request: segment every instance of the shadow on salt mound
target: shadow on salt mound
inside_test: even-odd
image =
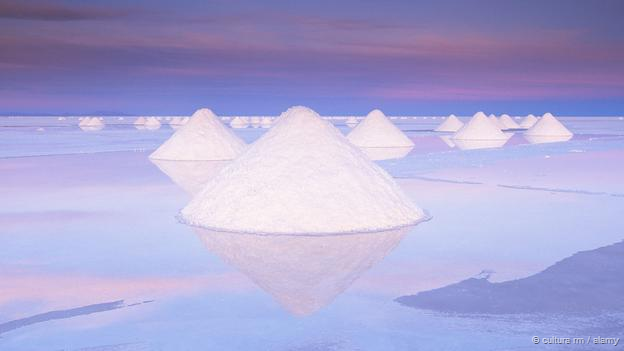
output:
[[[309,315],[328,305],[349,287],[364,273],[380,261],[396,247],[411,228],[406,227],[395,230],[369,233],[355,233],[343,235],[320,236],[292,235],[261,235],[221,232],[217,232],[194,227],[195,232],[210,252],[219,256],[224,262],[238,270],[271,296],[285,309],[292,314],[300,316]]]
[[[211,110],[203,108],[196,111],[188,122],[177,130],[174,134],[149,156],[153,159],[176,160],[186,160],[190,161],[201,160],[229,160],[238,156],[245,149],[246,144],[221,122]]]
[[[538,136],[526,135],[526,134],[522,136],[531,144],[551,143],[560,142],[564,142],[569,141],[573,137],[572,135],[566,136]]]
[[[359,147],[376,148],[399,147],[413,147],[414,143],[397,127],[386,117],[382,111],[375,109],[368,114],[365,119],[361,122],[348,134],[347,138],[350,142]]]
[[[181,212],[181,219],[188,224],[223,231],[258,233],[300,233],[305,235],[384,230],[414,224],[427,219],[423,210],[415,206],[399,187],[389,174],[373,162],[345,138],[337,128],[310,109],[301,106],[291,108],[279,117],[273,126],[234,161],[222,169],[191,201]]]
[[[149,159],[155,165],[177,185],[190,195],[198,193],[207,182],[213,177],[225,166],[232,161],[186,161]]]
[[[413,146],[409,147],[364,147],[360,148],[371,160],[380,161],[378,160],[398,159],[403,158],[409,154],[413,150]]]

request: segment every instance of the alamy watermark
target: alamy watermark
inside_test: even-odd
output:
[[[620,338],[608,337],[595,336],[579,337],[557,337],[555,336],[545,337],[533,336],[532,340],[534,344],[539,344],[566,345],[566,344],[573,345],[611,345],[616,346],[619,344]]]

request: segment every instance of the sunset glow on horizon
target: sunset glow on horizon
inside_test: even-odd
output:
[[[29,1],[3,0],[0,5],[0,114],[68,113],[189,114],[200,106],[209,106],[219,114],[277,114],[293,104],[305,104],[324,114],[364,114],[377,106],[389,114],[471,114],[479,110],[522,115],[552,112],[558,115],[619,115],[624,107],[624,2],[616,0],[594,1],[502,1],[376,2],[346,1],[341,3],[272,1],[268,2],[190,1],[173,2],[159,1]]]

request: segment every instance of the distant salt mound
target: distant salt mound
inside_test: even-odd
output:
[[[188,224],[218,230],[253,233],[302,234],[306,235],[383,230],[413,224],[424,219],[425,213],[415,206],[386,172],[370,160],[356,147],[351,144],[330,122],[322,120],[318,114],[309,108],[299,106],[291,108],[279,117],[274,126],[255,142],[240,156],[219,172],[181,212],[181,218]]]
[[[62,117],[58,117],[57,120],[60,121],[65,121],[66,119],[66,117],[60,116]]]
[[[538,120],[533,114],[530,114],[527,116],[521,121],[520,126],[523,129],[528,129],[532,127]]]
[[[103,122],[99,119],[95,117],[85,117],[81,122],[80,120],[79,126],[82,130],[89,131],[96,131],[100,130],[104,128],[104,122]]]
[[[442,122],[435,130],[435,131],[440,132],[455,132],[462,128],[464,124],[464,123],[457,118],[454,114],[452,114]]]
[[[265,117],[267,116],[263,117],[262,116],[261,123],[261,127],[264,128],[270,128],[273,123],[273,121],[271,117]]]
[[[546,136],[550,137],[557,136],[570,136],[574,135],[559,121],[550,113],[546,113],[529,129],[525,133],[525,135],[530,136]]]
[[[488,118],[491,122],[494,125],[500,130],[504,130],[505,128],[505,127],[499,120],[495,115],[491,114],[488,117]]]
[[[392,147],[413,147],[414,143],[397,127],[386,117],[382,111],[375,109],[369,113],[365,119],[361,122],[348,134],[347,139],[356,146],[369,148]]]
[[[145,117],[141,117],[143,116],[139,117],[133,122],[133,124],[135,127],[135,128],[140,130],[145,129],[145,124],[146,120]]]
[[[160,122],[157,118],[153,117],[148,117],[145,121],[144,125],[145,129],[152,130],[156,130],[160,128],[161,127],[161,123]]]
[[[249,124],[249,122],[241,117],[237,116],[230,121],[230,126],[233,128],[239,129],[242,128],[247,128]]]
[[[483,112],[478,112],[472,117],[470,121],[454,134],[452,138],[454,141],[459,140],[507,140],[508,136],[503,133]]]
[[[188,123],[179,129],[164,143],[155,151],[149,157],[153,159],[176,160],[228,160],[237,157],[245,148],[245,143],[241,140],[228,128],[221,123],[211,110],[205,108],[196,111]]]
[[[169,125],[172,129],[176,130],[182,126],[182,117],[174,117],[169,120]]]
[[[354,128],[358,123],[357,117],[351,116],[346,119],[345,124],[351,128]]]
[[[509,116],[510,115],[504,114],[500,116],[499,121],[504,127],[504,129],[518,129],[522,128]]]

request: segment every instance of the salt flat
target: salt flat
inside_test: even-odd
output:
[[[191,195],[148,160],[148,154],[174,132],[166,124],[156,131],[136,130],[128,117],[123,125],[110,122],[101,131],[85,132],[67,121],[39,118],[24,123],[0,118],[0,245],[0,350],[33,350],[44,344],[49,350],[100,347],[104,350],[255,349],[321,349],[412,350],[414,345],[427,350],[540,348],[531,342],[532,335],[574,336],[582,332],[611,337],[624,326],[621,311],[589,316],[566,315],[458,316],[411,308],[395,303],[394,298],[445,286],[493,270],[491,281],[503,281],[531,276],[581,250],[591,250],[622,241],[624,200],[624,122],[616,118],[562,118],[575,137],[563,143],[531,144],[517,133],[502,148],[471,150],[452,149],[432,131],[441,121],[428,119],[393,120],[416,144],[405,158],[377,162],[398,181],[404,192],[434,218],[407,231],[396,245],[380,245],[379,251],[363,249],[370,240],[351,240],[362,243],[362,250],[352,252],[352,261],[331,256],[342,269],[315,276],[332,286],[317,285],[310,295],[315,310],[302,317],[284,307],[289,294],[275,294],[302,286],[295,270],[279,273],[269,260],[258,253],[257,247],[287,248],[289,244],[258,239],[236,239],[247,254],[258,258],[253,272],[243,268],[248,262],[244,256],[228,262],[231,252],[216,244],[208,245],[195,230],[178,222],[176,216]],[[122,300],[125,307],[15,327],[18,320],[52,311],[63,311]],[[259,128],[235,129],[236,135],[251,143],[267,130]],[[333,244],[322,242],[302,247],[299,256],[318,257],[313,248]],[[334,121],[345,134],[351,129],[341,121]],[[345,262],[366,262],[349,271]]]

